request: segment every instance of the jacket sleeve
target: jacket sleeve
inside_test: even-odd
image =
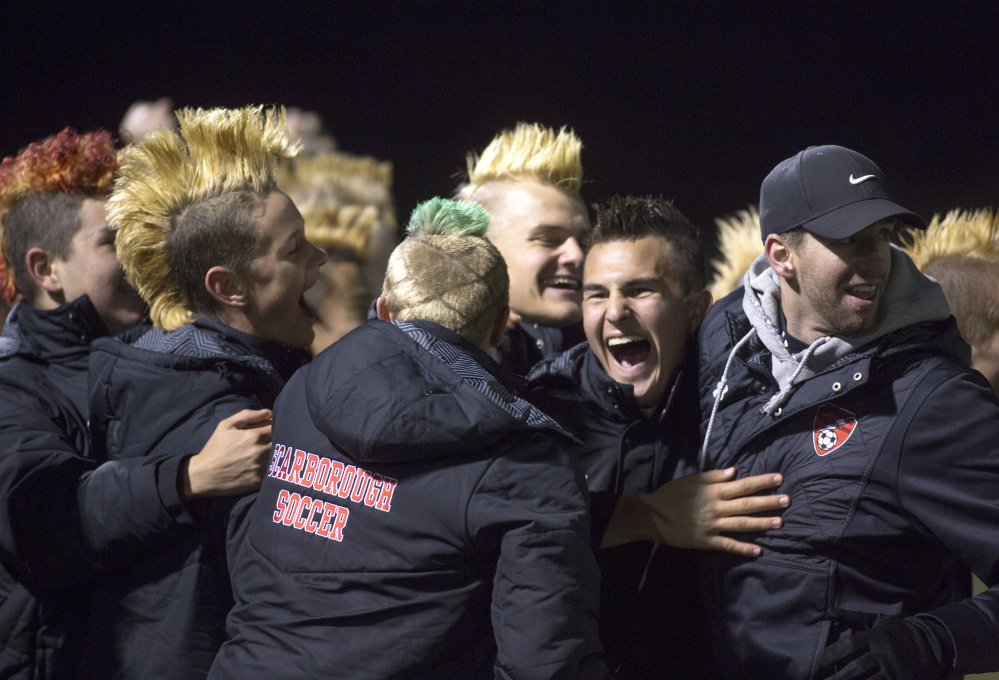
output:
[[[597,627],[597,611],[599,604],[599,574],[590,544],[584,478],[573,458],[555,450],[547,438],[539,434],[520,439],[520,444],[495,460],[484,475],[470,501],[467,518],[473,541],[487,553],[498,551],[492,602],[492,619],[498,650],[496,678],[527,680],[567,677],[576,678],[606,678],[610,676],[601,658]]]
[[[148,540],[183,521],[183,513],[173,513],[157,499],[155,503],[141,501],[137,490],[156,483],[157,466],[105,464],[98,467],[81,453],[86,452],[86,425],[73,413],[41,398],[29,398],[24,389],[0,385],[0,552],[7,567],[21,579],[42,589],[71,587],[87,581],[102,566],[124,566],[122,548]],[[119,549],[113,556],[108,550]]]
[[[961,674],[999,671],[999,567],[999,406],[990,388],[977,374],[961,372],[947,379],[924,397],[907,429],[899,462],[898,487],[902,506],[912,515],[920,529],[928,532],[962,560],[990,588],[978,596],[947,605],[928,613],[947,627],[955,646],[955,668]]]
[[[137,458],[106,462],[80,477],[76,495],[84,544],[98,566],[109,571],[122,570],[139,551],[149,550],[152,545],[193,527],[193,519],[182,502],[177,482],[180,465],[188,456],[174,456],[151,459]]]

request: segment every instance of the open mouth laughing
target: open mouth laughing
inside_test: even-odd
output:
[[[851,296],[866,301],[871,301],[877,296],[878,286],[874,284],[861,284],[846,287],[846,292]]]
[[[639,336],[619,336],[606,339],[606,342],[609,352],[616,363],[625,369],[631,369],[639,366],[647,360],[652,347],[648,340]]]

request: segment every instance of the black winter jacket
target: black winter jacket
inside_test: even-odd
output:
[[[93,343],[90,362],[90,402],[93,445],[97,458],[115,461],[146,460],[175,471],[185,457],[200,451],[220,421],[245,408],[271,408],[286,380],[308,360],[308,353],[249,336],[205,317],[168,334],[152,329],[130,345],[112,338]],[[224,621],[232,602],[226,559],[226,533],[236,500],[227,498],[189,502],[189,518],[195,529],[142,554],[138,564],[121,577],[103,585],[96,593],[85,665],[89,678],[203,678],[225,636]],[[179,495],[176,472],[160,477],[160,496]]]
[[[581,460],[591,495],[594,548],[598,548],[620,496],[650,493],[669,480],[697,471],[700,414],[697,398],[696,347],[690,348],[675,380],[651,416],[645,417],[635,401],[632,386],[616,383],[607,374],[585,342],[554,359],[540,363],[529,373],[529,399],[581,441],[573,450]],[[636,542],[597,551],[601,578],[600,635],[609,667],[621,678],[704,678],[708,656],[707,621],[699,600],[695,552],[644,542]]]
[[[582,475],[552,443],[562,433],[555,423],[509,391],[500,369],[485,353],[446,329],[428,322],[384,322],[375,320],[343,337],[294,377],[276,404],[271,468],[249,516],[249,529],[232,573],[237,602],[228,620],[230,640],[222,647],[210,674],[211,679],[334,677],[346,680],[498,678],[601,678],[607,674],[598,656],[596,567],[588,543],[588,525]]]
[[[737,466],[739,477],[779,471],[785,479],[780,491],[791,496],[791,506],[783,512],[783,527],[756,537],[763,555],[754,561],[717,553],[706,554],[704,575],[712,613],[718,678],[816,678],[816,659],[827,645],[854,631],[836,610],[905,615],[927,612],[946,626],[956,644],[955,675],[999,669],[999,405],[984,378],[965,367],[968,352],[952,318],[908,325],[848,354],[797,387],[772,417],[760,411],[777,387],[770,373],[770,353],[755,337],[734,356],[711,429],[703,469]],[[715,305],[701,329],[701,403],[705,414],[710,413],[731,348],[750,331],[740,289]],[[991,588],[977,598],[963,599],[960,561],[966,564]]]
[[[182,527],[174,515],[181,507],[157,497],[158,466],[133,463],[95,466],[87,432],[87,362],[90,342],[109,332],[86,295],[47,312],[22,303],[13,309],[0,339],[0,586],[0,678],[73,678],[85,632],[92,585],[100,577],[111,577],[129,565],[129,558],[147,543]]]
[[[541,361],[553,359],[586,339],[580,322],[563,328],[557,328],[522,322],[504,335],[499,346],[493,350],[492,356],[503,367],[519,376],[526,376],[531,369]]]

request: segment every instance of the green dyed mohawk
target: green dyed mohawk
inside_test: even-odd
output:
[[[462,202],[439,197],[435,197],[418,205],[412,212],[407,230],[409,236],[417,237],[427,235],[449,235],[484,238],[490,222],[490,215],[480,204],[472,202]]]

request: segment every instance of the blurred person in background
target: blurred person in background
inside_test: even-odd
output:
[[[311,349],[316,354],[365,321],[371,304],[379,292],[388,256],[397,243],[394,204],[391,193],[392,164],[366,156],[356,156],[344,153],[325,153],[307,157],[296,157],[283,164],[279,185],[293,200],[305,219],[306,234],[310,242],[326,250],[329,259],[322,269],[319,282],[306,293],[306,300],[316,314],[316,336]]]

